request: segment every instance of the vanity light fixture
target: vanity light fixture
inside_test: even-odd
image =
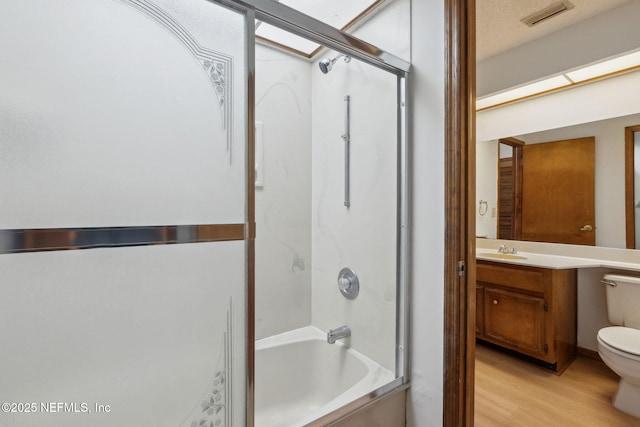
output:
[[[640,67],[640,50],[632,53],[610,59],[572,71],[565,73],[572,81],[576,83],[598,78],[634,69]]]
[[[480,111],[491,108],[541,95],[558,90],[576,86],[585,83],[640,69],[640,51],[636,51],[626,54],[565,72],[564,73],[487,96],[476,99],[476,111]]]
[[[482,98],[476,100],[476,109],[480,110],[537,95],[553,90],[569,86],[573,83],[562,75],[560,75],[531,83],[502,92]]]

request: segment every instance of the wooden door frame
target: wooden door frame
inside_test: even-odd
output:
[[[445,260],[444,271],[444,358],[443,427],[471,427],[474,422],[475,307],[475,100],[475,0],[445,0],[445,64],[446,68],[445,97]]]
[[[634,132],[640,132],[640,125],[625,127],[625,200],[626,244],[626,249],[635,249],[635,208],[634,185]]]

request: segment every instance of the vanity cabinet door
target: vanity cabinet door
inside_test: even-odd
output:
[[[536,357],[545,356],[544,335],[545,328],[544,317],[544,298],[532,296],[505,290],[485,287],[483,295],[484,302],[484,337],[511,349]]]

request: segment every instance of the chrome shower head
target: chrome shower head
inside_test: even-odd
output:
[[[329,59],[324,59],[319,62],[319,67],[322,73],[327,74],[331,69],[333,65],[334,61]]]
[[[322,72],[322,73],[327,74],[332,68],[334,64],[339,58],[344,57],[344,61],[348,63],[351,59],[349,56],[345,56],[344,54],[340,54],[335,57],[331,59],[326,58],[320,61],[319,63],[319,67]]]

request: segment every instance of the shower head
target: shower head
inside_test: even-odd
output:
[[[334,64],[339,58],[344,57],[344,61],[348,63],[351,59],[349,56],[345,56],[344,54],[340,54],[335,57],[331,59],[326,58],[320,61],[319,63],[319,67],[322,72],[322,73],[327,74],[332,68]]]

